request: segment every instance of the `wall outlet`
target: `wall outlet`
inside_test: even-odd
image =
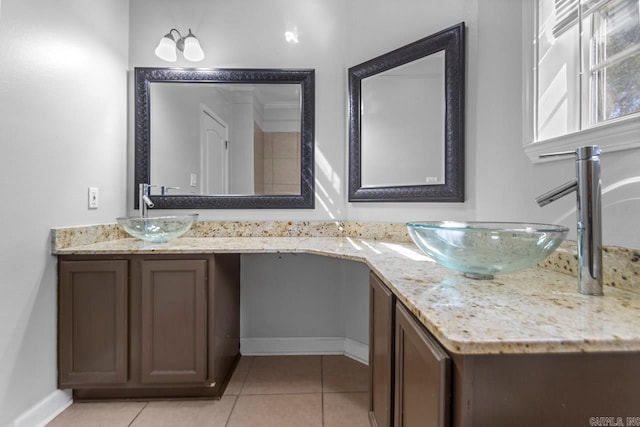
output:
[[[426,183],[429,184],[437,184],[439,181],[438,177],[426,177]]]
[[[97,187],[89,187],[88,190],[88,208],[91,209],[97,209],[99,205],[99,191]]]
[[[197,186],[198,176],[196,173],[191,173],[190,176],[190,186],[193,187]]]

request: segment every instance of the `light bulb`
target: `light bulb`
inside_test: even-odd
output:
[[[156,56],[166,61],[171,62],[176,62],[177,58],[176,48],[176,44],[174,40],[169,33],[161,39],[155,51]]]
[[[195,36],[189,35],[184,39],[184,49],[183,53],[186,60],[193,62],[199,62],[203,60],[205,56],[199,42]]]

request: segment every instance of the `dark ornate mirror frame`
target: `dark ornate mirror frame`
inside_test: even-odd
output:
[[[155,205],[155,209],[313,209],[315,200],[314,179],[314,118],[315,96],[314,69],[182,69],[160,68],[135,68],[135,161],[134,184],[134,208],[139,208],[138,187],[140,183],[150,183],[150,83],[159,82],[249,84],[300,84],[301,88],[301,195],[170,195],[166,196],[154,195],[150,197]]]
[[[465,153],[464,130],[465,34],[465,24],[461,23],[442,31],[348,69],[349,72],[349,202],[464,202],[464,173]],[[435,53],[445,51],[445,124],[445,183],[436,185],[418,185],[379,187],[362,187],[361,174],[361,80]]]

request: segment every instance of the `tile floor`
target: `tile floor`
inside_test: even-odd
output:
[[[164,426],[191,427],[209,426],[214,427],[244,427],[248,426],[307,427],[321,426],[332,427],[368,427],[368,379],[367,366],[346,357],[333,355],[317,356],[268,356],[242,357],[221,400],[199,400],[95,403],[75,403],[49,423],[46,427],[114,427],[125,426],[138,427],[147,426],[160,427]]]

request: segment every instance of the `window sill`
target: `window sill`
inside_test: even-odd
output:
[[[532,163],[539,163],[559,160],[563,157],[552,157],[540,158],[540,155],[554,152],[573,151],[579,146],[599,145],[604,154],[611,152],[627,150],[640,148],[640,117],[634,116],[622,120],[561,136],[541,141],[532,142],[524,145],[524,149]]]

